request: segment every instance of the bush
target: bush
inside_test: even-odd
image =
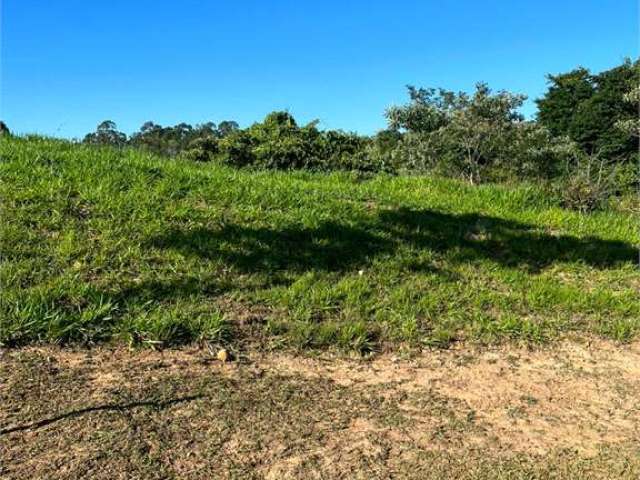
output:
[[[321,162],[319,145],[317,141],[320,134],[316,128],[316,123],[311,123],[303,127],[299,127],[292,116],[286,112],[275,112],[268,115],[262,124],[256,124],[250,128],[250,133],[254,139],[254,146],[253,150],[256,166],[263,168],[288,169],[314,168]]]
[[[438,173],[443,173],[443,162],[440,162],[442,153],[437,133],[423,133],[407,132],[388,154],[388,162],[399,172],[408,172],[425,173],[429,172]]]
[[[255,160],[252,150],[252,136],[245,130],[238,130],[224,137],[219,143],[219,152],[218,157],[223,163],[237,167],[243,167],[254,164]]]
[[[567,137],[555,137],[544,127],[535,122],[521,122],[515,126],[508,137],[503,155],[496,164],[491,176],[493,180],[505,179],[543,179],[547,180],[555,178],[563,173],[563,168],[577,155],[579,150],[577,145]]]
[[[219,151],[218,140],[212,136],[207,136],[205,137],[197,138],[189,143],[187,150],[182,154],[183,158],[194,161],[204,162],[213,160]]]
[[[320,131],[317,127],[317,122],[312,122],[304,126],[300,127],[288,112],[271,112],[262,123],[257,123],[245,130],[237,130],[219,142],[219,159],[224,163],[238,167],[249,166],[260,168],[287,170],[291,169],[379,171],[382,167],[378,161],[370,159],[365,150],[370,140],[355,134],[332,130],[328,131]]]
[[[286,169],[311,168],[316,161],[318,150],[315,140],[319,134],[313,123],[301,128],[297,124],[294,118],[288,112],[271,112],[262,123],[256,123],[246,130],[236,131],[220,142],[220,158],[225,163],[236,166],[252,166],[271,169]]]
[[[620,192],[620,171],[618,162],[605,159],[601,154],[587,154],[581,153],[575,158],[575,162],[568,166],[565,174],[556,185],[556,189],[564,207],[580,211],[585,213],[604,208],[612,197]]]

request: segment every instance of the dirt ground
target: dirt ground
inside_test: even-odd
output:
[[[640,341],[627,346],[591,339],[576,339],[532,350],[524,347],[479,348],[460,345],[448,350],[427,351],[405,357],[387,354],[368,359],[351,359],[327,353],[309,356],[280,353],[247,352],[224,364],[207,348],[157,351],[131,351],[124,348],[69,350],[47,347],[3,351],[0,360],[0,477],[11,479],[40,478],[268,478],[417,478],[640,478]]]

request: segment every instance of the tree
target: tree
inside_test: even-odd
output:
[[[441,89],[419,89],[408,87],[410,100],[408,105],[390,108],[386,113],[390,129],[400,129],[406,132],[406,139],[398,144],[394,157],[413,168],[437,167],[443,171],[460,174],[474,184],[483,180],[483,171],[510,160],[510,145],[518,125],[524,119],[518,111],[527,96],[501,91],[494,94],[486,83],[478,83],[472,96],[462,92],[457,93]]]
[[[212,146],[217,143],[211,139],[220,139],[238,130],[238,123],[231,121],[223,121],[217,126],[212,121],[193,126],[186,123],[180,123],[174,126],[163,127],[150,121],[144,123],[137,132],[133,134],[129,142],[133,146],[151,151],[158,154],[173,157],[184,152],[189,152],[189,157],[201,160],[210,158],[217,149]]]
[[[633,103],[625,100],[625,95],[636,86],[640,80],[640,63],[626,60],[623,64],[593,76],[587,69],[580,68],[564,74],[548,76],[549,88],[543,98],[537,100],[539,111],[538,120],[555,135],[566,135],[576,142],[588,154],[600,154],[610,158],[630,159],[638,149],[638,139],[617,127],[638,117],[638,112]]]
[[[473,184],[482,181],[482,170],[513,160],[510,158],[505,158],[516,130],[516,123],[524,120],[517,110],[523,103],[527,96],[503,91],[493,94],[486,83],[478,83],[472,97],[462,94],[452,98],[448,123],[438,131],[441,140],[457,161],[463,175]]]
[[[548,75],[547,80],[549,84],[549,89],[543,98],[536,100],[538,108],[538,120],[549,129],[553,135],[568,135],[572,129],[573,116],[580,105],[593,96],[595,90],[591,75],[587,69],[580,67],[564,74],[555,75]]]
[[[92,144],[113,146],[119,148],[125,145],[127,141],[127,135],[117,130],[116,123],[110,120],[105,120],[98,125],[95,132],[86,135],[83,142]]]
[[[417,133],[425,133],[434,131],[446,124],[450,110],[455,106],[456,94],[448,90],[431,88],[425,89],[408,85],[407,88],[410,99],[409,104],[401,106],[393,106],[384,111],[388,122],[389,129]],[[458,98],[465,94],[459,93]]]
[[[10,136],[11,134],[11,133],[5,122],[4,122],[0,120],[0,137],[3,136]]]
[[[616,123],[616,127],[625,134],[634,137],[640,137],[640,86],[634,86],[628,93],[624,95],[624,100],[633,106],[635,110],[639,113],[637,116],[626,119],[618,120]]]
[[[222,138],[238,130],[239,126],[237,122],[225,120],[219,123],[217,130],[217,135]]]

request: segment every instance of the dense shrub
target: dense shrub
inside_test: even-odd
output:
[[[317,152],[319,157],[318,168],[325,169],[357,170],[368,171],[375,171],[379,170],[378,166],[370,163],[365,152],[366,147],[369,142],[367,138],[351,133],[333,130],[319,132],[321,133],[315,137]]]
[[[552,135],[549,130],[535,122],[520,122],[512,129],[506,143],[501,157],[494,167],[492,174],[492,179],[498,179],[502,176],[511,179],[551,179],[560,175],[566,165],[574,158],[578,151],[577,145],[567,137],[557,137]]]
[[[634,116],[617,120],[615,124],[616,129],[622,132],[626,135],[637,140],[640,136],[640,85],[636,85],[632,87],[630,91],[623,96],[623,100],[629,105],[633,107],[638,114]]]
[[[252,140],[252,153],[255,160],[255,165],[262,168],[288,169],[305,168],[314,168],[321,160],[317,141],[319,133],[314,122],[300,128],[291,114],[287,112],[271,112],[262,123],[256,123],[247,130]]]
[[[223,162],[236,167],[242,167],[252,165],[255,161],[252,151],[252,139],[249,133],[245,130],[237,130],[219,141],[218,147],[219,149],[219,157]]]
[[[594,75],[582,67],[567,73],[548,76],[549,88],[544,96],[537,100],[539,121],[555,135],[566,135],[576,142],[587,153],[591,154],[596,152],[609,158],[615,158],[623,162],[633,160],[635,154],[638,150],[638,138],[617,126],[631,122],[638,118],[637,101],[625,101],[625,96],[640,83],[640,62],[627,60],[621,65]]]
[[[236,166],[249,166],[274,169],[347,170],[378,171],[382,169],[378,162],[372,161],[365,151],[369,141],[366,137],[334,130],[322,131],[317,128],[317,121],[300,127],[288,112],[271,112],[263,122],[257,123],[244,130],[238,130],[220,141],[218,158],[224,163]]]
[[[195,161],[204,162],[213,160],[219,152],[219,140],[215,137],[211,135],[197,138],[191,141],[188,146],[183,155],[183,158]]]

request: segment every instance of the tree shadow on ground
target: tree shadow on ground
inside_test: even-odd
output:
[[[583,263],[595,268],[606,269],[637,261],[639,251],[632,245],[623,241],[605,240],[592,236],[581,238],[569,235],[552,234],[536,226],[511,220],[479,214],[452,214],[426,210],[401,209],[380,214],[379,220],[397,241],[449,255],[451,260],[458,263],[487,259],[503,266],[523,268],[534,274],[554,263]]]
[[[187,297],[191,295],[199,295],[216,296],[221,295],[231,290],[230,286],[214,279],[193,277],[189,276],[171,280],[167,279],[153,280],[148,280],[126,286],[117,292],[116,298],[120,299],[141,298],[160,300],[170,300]]]
[[[395,242],[371,231],[370,228],[349,226],[330,221],[315,228],[289,227],[278,230],[261,227],[256,228],[236,225],[227,225],[219,229],[200,228],[184,230],[176,229],[152,240],[151,245],[155,247],[174,249],[185,254],[211,260],[220,260],[245,272],[268,271],[274,273],[281,271],[299,272],[316,270],[327,271],[344,271],[384,253],[392,253],[395,247]]]
[[[279,271],[301,272],[318,270],[339,272],[361,267],[383,255],[392,255],[403,248],[431,251],[446,256],[448,262],[467,263],[482,260],[489,260],[503,266],[525,269],[533,274],[554,263],[583,263],[596,268],[604,269],[635,261],[639,252],[629,243],[592,237],[581,238],[568,235],[550,234],[533,225],[479,214],[455,214],[426,210],[402,209],[381,211],[377,216],[354,225],[348,225],[333,221],[324,222],[316,228],[290,227],[278,229],[229,225],[218,228],[175,229],[150,240],[150,246],[175,250],[204,259],[217,260],[247,273],[264,272],[275,274]]]

